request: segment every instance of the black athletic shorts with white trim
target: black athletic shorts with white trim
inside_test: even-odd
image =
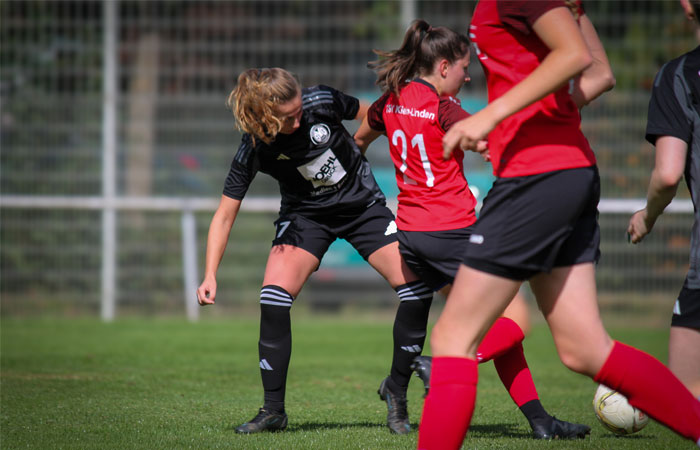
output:
[[[541,272],[550,272],[552,268],[569,266],[581,263],[598,261],[600,237],[597,206],[600,198],[600,182],[597,166],[555,171],[528,176],[503,178],[497,179],[485,199],[477,222],[473,225],[463,262],[469,267],[499,276],[520,281],[526,280]]]
[[[439,290],[448,284],[452,284],[463,259],[465,250],[472,228],[466,227],[461,229],[438,231],[398,231],[399,250],[404,260],[411,270],[426,284],[434,291]]]
[[[289,245],[304,249],[317,257],[320,261],[332,243],[338,238],[347,240],[365,260],[377,250],[396,241],[396,227],[394,216],[390,209],[383,203],[376,202],[353,217],[317,217],[311,218],[294,213],[284,215],[275,220],[276,232],[272,245]]]
[[[682,288],[674,305],[673,314],[671,321],[671,326],[678,327],[682,327],[700,329],[700,289],[692,289],[688,287],[688,281],[687,278]]]

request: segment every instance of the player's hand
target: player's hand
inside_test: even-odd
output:
[[[652,223],[648,223],[648,217],[646,208],[634,213],[630,219],[627,231],[629,242],[636,244],[642,241],[642,240],[651,230],[654,224]]]
[[[476,151],[480,154],[485,162],[489,162],[491,161],[490,154],[488,146],[488,141],[484,140],[478,143]]]
[[[199,304],[203,306],[215,304],[215,301],[217,285],[215,280],[206,278],[202,283],[197,290],[197,296]]]
[[[485,139],[490,131],[495,127],[496,123],[490,119],[489,115],[483,110],[471,116],[458,122],[450,128],[443,138],[443,159],[449,159],[454,149],[459,147],[463,150],[470,150],[482,153],[488,149],[488,144]]]

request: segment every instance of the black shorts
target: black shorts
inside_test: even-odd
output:
[[[311,218],[293,213],[282,215],[275,221],[276,233],[272,245],[289,245],[301,248],[311,253],[320,260],[334,241],[338,238],[347,240],[365,260],[373,253],[380,248],[397,241],[396,232],[397,231],[393,213],[382,203],[375,203],[354,217],[317,217]]]
[[[398,231],[399,250],[404,260],[411,270],[425,283],[432,289],[436,291],[447,285],[452,284],[463,258],[466,245],[471,233],[472,227],[466,227],[461,229],[438,231]]]
[[[671,326],[700,329],[700,289],[690,289],[687,284],[687,279],[682,288],[674,305],[673,314],[671,321]]]
[[[515,280],[523,281],[540,272],[549,272],[554,267],[562,267],[587,262],[597,262],[599,258],[600,231],[597,219],[598,214],[597,207],[600,196],[600,181],[597,168],[593,167],[555,171],[529,176],[502,178],[497,179],[485,199],[478,220],[472,227],[472,234],[469,238],[463,264],[478,270]]]

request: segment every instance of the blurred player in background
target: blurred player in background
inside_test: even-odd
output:
[[[446,158],[456,149],[484,151],[483,140],[488,137],[488,151],[497,179],[488,194],[470,236],[467,249],[445,307],[431,334],[433,361],[430,391],[425,401],[418,442],[418,449],[460,449],[474,410],[478,375],[477,348],[495,320],[499,318],[524,280],[528,280],[551,331],[560,358],[567,367],[624,394],[632,405],[694,442],[700,440],[700,403],[664,365],[649,355],[611,339],[604,328],[598,311],[594,265],[599,256],[600,233],[596,217],[600,191],[595,156],[580,129],[579,107],[614,86],[614,80],[604,68],[607,62],[595,49],[602,49],[593,27],[582,8],[565,1],[479,1],[472,18],[470,34],[487,79],[489,104],[482,110],[452,126],[442,139]]]
[[[324,254],[336,238],[346,239],[395,289],[400,299],[397,317],[418,315],[412,308],[429,309],[433,294],[404,264],[399,253],[394,219],[364,157],[343,125],[342,120],[362,119],[367,111],[356,99],[327,86],[316,86],[302,89],[297,79],[289,72],[278,68],[250,69],[242,73],[228,100],[240,129],[244,132],[240,146],[232,162],[220,203],[209,228],[204,279],[197,292],[199,303],[203,305],[214,304],[216,296],[216,274],[242,201],[257,172],[267,173],[278,181],[282,198],[279,216],[260,295],[260,319],[259,362],[264,392],[264,405],[252,420],[235,428],[240,433],[283,430],[287,425],[284,400],[287,374],[291,353],[290,308],[309,276],[317,269]],[[402,346],[424,345],[425,333],[406,333]]]
[[[696,397],[700,397],[700,211],[697,206],[700,195],[700,108],[698,101],[700,94],[700,46],[693,50],[671,61],[662,67],[656,78],[649,107],[646,139],[656,147],[655,167],[652,173],[648,189],[646,206],[631,217],[628,229],[631,242],[638,243],[651,231],[656,221],[676,194],[678,185],[684,174],[694,204],[695,218],[692,230],[690,250],[690,268],[673,310],[669,341],[669,367]],[[700,0],[682,0],[681,4],[688,18],[698,23],[700,16]],[[700,41],[700,28],[696,28],[697,36]]]
[[[459,267],[476,218],[474,207],[477,203],[465,179],[462,151],[457,151],[447,160],[443,160],[442,139],[446,131],[455,123],[468,116],[455,97],[464,83],[469,80],[470,43],[467,37],[444,27],[433,28],[423,20],[415,20],[407,31],[401,47],[391,52],[375,51],[381,58],[370,64],[378,73],[377,83],[385,92],[370,108],[367,116],[354,137],[363,152],[371,142],[383,134],[389,138],[391,156],[396,170],[396,179],[399,189],[397,218],[399,249],[408,266],[434,291],[448,292]],[[530,327],[527,306],[523,297],[517,294],[503,317],[497,319],[477,351],[479,363],[493,360],[499,376],[516,404],[527,418],[536,439],[584,437],[591,430],[588,426],[569,423],[549,416],[541,404],[523,352],[524,328]],[[392,365],[391,375],[383,382],[379,393],[389,403],[389,422],[397,415],[392,405],[405,399],[409,376]],[[429,357],[418,357],[416,363],[420,372],[420,366],[429,364]],[[426,310],[425,315],[414,319],[425,327],[428,318]]]

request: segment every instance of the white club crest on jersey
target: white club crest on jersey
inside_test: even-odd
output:
[[[673,314],[676,315],[681,315],[680,301],[677,299],[674,306],[673,310]]]
[[[331,133],[329,128],[326,124],[320,123],[322,124],[316,124],[311,127],[310,134],[310,138],[313,143],[317,145],[321,145],[326,143],[329,141]]]

